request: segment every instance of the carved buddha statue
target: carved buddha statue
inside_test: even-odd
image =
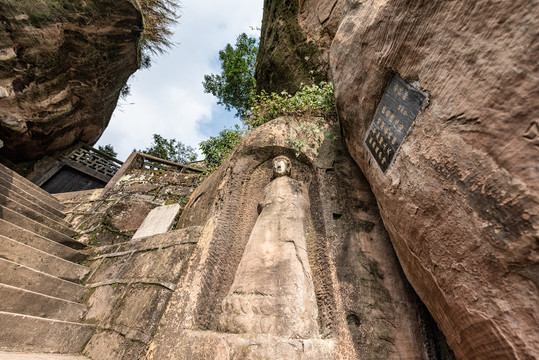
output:
[[[237,270],[233,284],[229,292],[222,302],[222,312],[218,320],[220,331],[232,333],[243,333],[266,334],[296,338],[318,338],[317,317],[318,313],[312,278],[306,248],[305,218],[309,207],[308,198],[303,184],[290,178],[291,160],[284,156],[278,156],[273,161],[273,169],[274,179],[265,187],[262,200],[259,204],[259,215],[251,233],[243,255]]]

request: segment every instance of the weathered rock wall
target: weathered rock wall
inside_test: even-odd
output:
[[[306,35],[308,41],[313,42],[321,52],[321,58],[324,62],[324,66],[329,66],[329,50],[338,29],[344,10],[346,1],[342,0],[300,0],[297,16],[297,22]],[[331,75],[328,68],[328,75]]]
[[[142,17],[136,2],[129,0],[95,0],[84,2],[74,2],[65,0],[29,1],[1,0],[0,5],[0,137],[4,143],[0,155],[12,161],[35,160],[58,150],[62,150],[79,141],[92,144],[98,139],[108,124],[122,88],[131,74],[138,68],[139,50],[138,43],[142,26]]]
[[[189,198],[200,182],[200,174],[184,173],[177,171],[136,169],[130,169],[113,186],[106,190],[102,189],[58,194],[54,195],[66,206],[66,218],[81,235],[78,241],[91,246],[102,246],[120,244],[129,241],[151,210],[158,206],[177,203],[181,205],[182,211]]]
[[[97,329],[84,349],[84,353],[97,360],[142,359],[152,339],[169,300],[186,268],[200,234],[198,228],[185,228],[158,235],[132,240],[133,233],[137,230],[150,211],[157,206],[179,203],[182,209],[198,184],[200,175],[163,170],[130,169],[113,185],[106,192],[102,189],[58,194],[54,195],[66,206],[67,219],[80,233],[79,241],[88,245],[86,264],[92,271],[84,283],[89,292],[84,302],[90,308],[82,321],[96,325]]]
[[[249,133],[231,158],[194,192],[180,220],[179,228],[202,227],[201,235],[187,269],[171,298],[146,358],[151,359],[251,359],[258,358],[339,359],[369,358],[392,359],[404,358],[435,359],[434,341],[427,318],[422,315],[413,291],[405,279],[380,219],[374,198],[366,180],[343,147],[338,128],[333,123],[329,137],[322,132],[319,154],[304,145],[298,158],[295,154],[294,141],[303,140],[314,146],[318,141],[309,132],[310,126],[300,127],[297,120],[281,118],[273,121]],[[272,160],[279,155],[289,156],[292,164],[291,178],[304,186],[308,204],[305,220],[306,249],[310,271],[313,280],[318,324],[315,333],[297,337],[282,337],[271,328],[265,329],[265,317],[286,316],[285,312],[274,314],[256,306],[249,299],[257,299],[265,293],[230,292],[233,286],[253,286],[263,279],[265,258],[271,258],[272,245],[268,242],[265,255],[256,258],[260,263],[260,279],[240,282],[236,277],[245,275],[246,267],[238,271],[243,256],[253,266],[251,235],[256,223],[256,234],[264,234],[259,220],[260,202],[271,181]],[[300,209],[292,217],[261,221],[268,226],[295,221]],[[282,279],[283,285],[299,274],[282,272],[273,275],[272,282]],[[222,326],[222,315],[226,311],[226,319],[236,316],[242,318],[237,326]],[[318,119],[301,120],[316,127],[329,128]],[[241,297],[238,307],[226,305],[223,299]],[[302,226],[282,230],[292,235]],[[248,273],[248,279],[258,274]],[[279,253],[279,258],[286,258],[285,254]],[[281,230],[269,233],[279,234]]]
[[[388,231],[406,275],[444,332],[451,347],[459,359],[531,359],[539,356],[539,344],[537,340],[539,298],[538,283],[539,179],[539,132],[537,118],[539,112],[538,39],[538,1],[493,2],[489,1],[386,1],[348,1],[343,19],[331,48],[331,66],[335,87],[338,112],[343,124],[347,146],[371,185],[385,226]],[[387,171],[383,173],[365,144],[367,132],[383,93],[394,73],[428,94],[428,106],[419,114]]]
[[[162,315],[179,279],[184,275],[198,236],[197,229],[173,230],[167,233],[114,245],[110,245],[93,248],[86,263],[93,271],[84,284],[90,289],[86,302],[89,309],[83,322],[97,324],[97,329],[86,346],[84,353],[96,360],[122,360],[142,359],[154,335]]]
[[[256,67],[257,90],[262,90],[279,93],[284,90],[292,93],[298,90],[301,83],[306,84],[326,80],[330,77],[329,66],[329,48],[337,29],[344,6],[344,0],[294,0],[290,1],[280,0],[265,0],[260,43]]]

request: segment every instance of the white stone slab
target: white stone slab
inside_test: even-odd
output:
[[[170,205],[166,205],[157,207],[152,209],[136,232],[131,240],[133,240],[168,232],[172,227],[175,219],[181,208],[179,204],[174,204]]]

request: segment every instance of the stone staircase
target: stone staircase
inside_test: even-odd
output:
[[[4,166],[0,164],[0,324],[0,359],[79,359],[81,356],[52,355],[52,353],[63,354],[80,354],[93,333],[96,327],[81,322],[88,309],[81,302],[87,293],[87,289],[80,284],[91,270],[76,263],[85,259],[85,255],[79,251],[85,246],[73,239],[76,233],[64,219],[63,206],[56,198]]]

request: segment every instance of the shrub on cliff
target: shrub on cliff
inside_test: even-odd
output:
[[[247,116],[244,117],[244,122],[251,127],[257,127],[275,118],[282,116],[308,116],[325,117],[335,113],[335,106],[333,88],[333,83],[321,82],[319,84],[307,85],[302,84],[299,91],[292,95],[285,91],[281,92],[280,94],[274,93],[269,94],[264,91],[259,95],[255,95],[251,100],[252,104]]]
[[[333,84],[326,82],[312,85],[301,85],[300,89],[296,94],[292,95],[284,91],[279,94],[275,93],[269,94],[263,91],[260,95],[252,95],[249,100],[251,106],[242,117],[243,122],[250,128],[259,126],[275,118],[282,116],[311,116],[325,118],[335,115],[335,106],[333,90]],[[202,152],[205,156],[205,164],[211,172],[218,167],[235,148],[243,136],[245,131],[237,125],[232,129],[224,129],[215,137],[211,137],[206,141],[202,141],[199,145]],[[308,133],[311,138],[322,140],[321,133],[326,131],[323,123],[318,126],[311,125],[303,130]],[[290,145],[295,149],[298,156],[300,150],[306,143],[291,140]]]
[[[143,60],[146,54],[146,58],[143,62],[148,60],[148,53],[157,54],[164,52],[173,45],[171,38],[173,34],[171,28],[178,20],[177,10],[179,9],[179,3],[175,0],[138,0],[141,10],[143,16],[144,26],[141,38],[141,49],[143,56]]]

